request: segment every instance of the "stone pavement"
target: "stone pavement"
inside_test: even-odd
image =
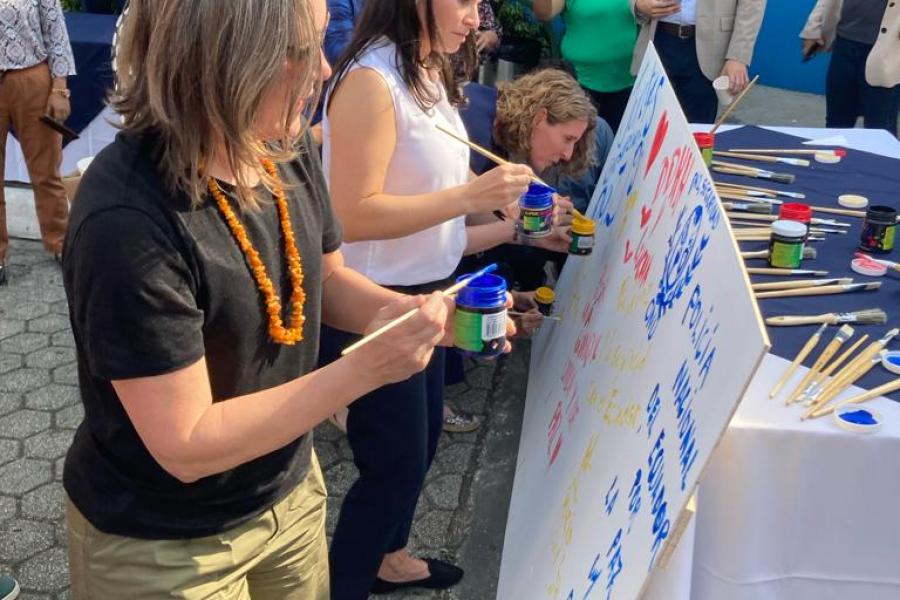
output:
[[[60,269],[37,242],[13,239],[9,254],[9,285],[0,287],[0,572],[15,575],[23,589],[21,600],[69,599],[65,528],[61,479],[64,456],[83,414],[78,390],[74,351]],[[485,418],[484,427],[470,434],[444,434],[418,508],[410,544],[412,550],[423,555],[440,555],[460,563],[468,570],[463,584],[451,592],[391,594],[380,598],[434,598],[476,600],[494,596],[505,517],[511,487],[524,390],[524,375],[527,363],[527,342],[517,354],[499,363],[469,366],[466,382],[447,390],[452,405]],[[324,470],[329,492],[328,532],[332,530],[342,498],[356,476],[346,437],[328,423],[317,428],[315,447]]]

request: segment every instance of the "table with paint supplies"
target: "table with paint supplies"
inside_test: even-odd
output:
[[[900,377],[890,351],[900,348],[895,328],[900,326],[900,273],[892,263],[900,260],[900,251],[893,247],[896,209],[900,209],[900,160],[859,149],[854,140],[878,138],[883,132],[848,130],[842,146],[806,145],[807,139],[759,127],[747,126],[716,133],[710,170],[744,258],[772,346],[749,387],[706,470],[698,492],[694,544],[681,542],[692,563],[685,571],[692,600],[816,599],[856,598],[874,600],[900,597],[900,544],[900,523],[894,515],[900,480],[883,472],[891,469],[900,451]],[[900,157],[900,143],[883,135],[885,153]],[[843,137],[825,129],[802,134],[819,138]],[[771,269],[808,271],[792,274],[765,272]],[[809,235],[800,247],[797,234]]]
[[[900,320],[900,264],[900,251],[894,256],[894,235],[900,199],[900,161],[850,148],[802,145],[803,139],[756,127],[744,127],[717,134],[710,169],[746,264],[772,342],[774,354],[815,369],[804,378],[790,373],[775,392],[783,401],[809,401],[800,397],[810,383],[823,382],[818,412],[805,411],[809,417],[828,415],[843,390],[852,384],[900,399],[900,362],[889,352],[892,329]]]

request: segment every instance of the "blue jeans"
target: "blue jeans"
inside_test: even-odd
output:
[[[347,433],[355,464],[360,474],[345,496],[332,540],[329,556],[332,600],[366,600],[384,555],[406,547],[417,502],[428,470],[434,457],[443,422],[444,348],[437,348],[426,370],[402,382],[385,386],[357,400],[349,406]],[[320,365],[339,359],[342,348],[358,340],[360,336],[322,326]]]
[[[873,46],[837,37],[833,45],[826,83],[826,126],[830,128],[854,128],[859,115],[863,117],[864,127],[870,129],[884,129],[897,136],[898,109],[900,109],[900,86],[889,88],[871,86],[865,80],[865,63]]]

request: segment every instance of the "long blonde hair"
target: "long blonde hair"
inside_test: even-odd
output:
[[[109,102],[123,117],[122,130],[133,133],[154,133],[164,145],[160,167],[171,190],[186,192],[195,207],[207,196],[204,167],[217,147],[224,147],[225,156],[237,180],[238,198],[242,208],[257,207],[257,201],[239,166],[255,167],[265,185],[272,187],[271,177],[259,166],[262,158],[280,162],[291,159],[296,140],[288,132],[294,106],[313,89],[313,98],[306,102],[306,111],[315,106],[319,91],[320,41],[309,0],[131,0],[117,32],[116,53],[117,83]],[[266,144],[259,140],[254,129],[264,95],[278,76],[283,76],[286,60],[309,66],[291,87],[285,99],[284,132],[280,143]]]
[[[571,160],[559,164],[559,173],[574,176],[582,174],[595,160],[595,135],[597,112],[590,99],[573,77],[558,69],[544,69],[522,76],[514,81],[499,84],[495,129],[497,143],[511,154],[527,157],[531,150],[531,138],[535,117],[542,108],[547,110],[547,122],[552,125],[579,119],[585,120],[588,125],[584,134],[575,145]]]

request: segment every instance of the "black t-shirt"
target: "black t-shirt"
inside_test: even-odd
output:
[[[121,134],[95,158],[81,183],[73,204],[64,251],[64,278],[78,358],[79,380],[85,415],[66,458],[63,484],[72,501],[94,526],[104,532],[149,539],[196,538],[229,529],[269,508],[305,477],[311,459],[311,435],[307,435],[274,452],[233,469],[186,485],[169,474],[154,460],[138,436],[110,381],[169,373],[188,366],[205,356],[214,402],[269,388],[299,377],[315,368],[319,341],[322,254],[337,250],[342,234],[331,209],[319,158],[309,137],[300,144],[299,158],[278,168],[289,200],[290,215],[303,267],[306,297],[303,341],[293,346],[279,345],[269,339],[263,301],[244,256],[212,198],[193,211],[186,196],[168,192],[157,166],[162,150],[154,137]],[[266,201],[258,211],[239,211],[232,195],[230,200],[282,301],[286,326],[291,288],[275,203]]]

